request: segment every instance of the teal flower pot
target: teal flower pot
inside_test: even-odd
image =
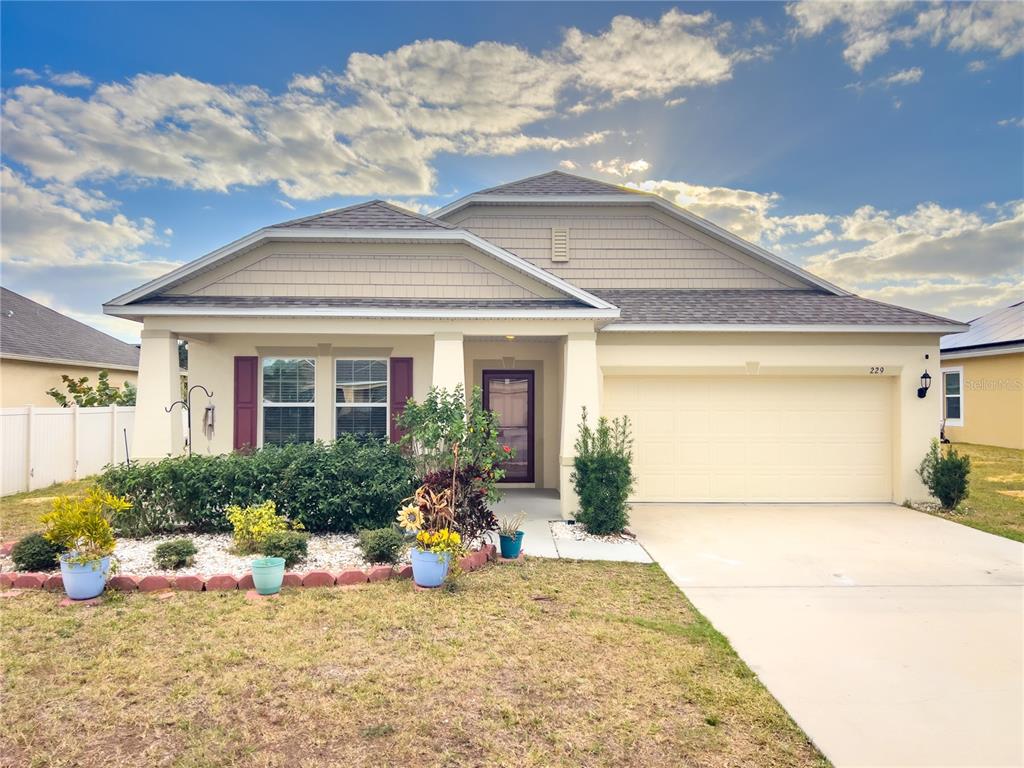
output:
[[[439,554],[423,551],[414,546],[411,550],[411,560],[414,583],[422,587],[432,588],[441,586],[447,578],[450,562],[450,553]]]
[[[267,557],[254,559],[251,565],[254,587],[259,595],[269,595],[278,593],[281,588],[285,571],[285,559],[281,557]]]
[[[81,564],[68,562],[68,558],[72,557],[73,553],[61,555],[60,560],[61,575],[65,591],[68,597],[75,600],[82,600],[89,599],[99,596],[104,590],[107,576],[110,570],[110,557],[105,557],[99,560]]]
[[[499,535],[501,557],[507,559],[515,559],[519,557],[525,532],[519,529],[514,538],[503,535]]]

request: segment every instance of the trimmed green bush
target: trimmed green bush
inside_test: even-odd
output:
[[[622,532],[628,523],[628,498],[634,483],[631,467],[632,457],[632,442],[628,418],[616,419],[610,422],[604,417],[599,418],[596,430],[591,429],[587,421],[587,411],[584,407],[579,428],[579,436],[575,445],[576,453],[571,480],[580,502],[580,508],[576,516],[577,521],[583,524],[588,532],[597,535],[607,535]]]
[[[937,439],[933,439],[929,451],[922,461],[917,471],[923,482],[933,496],[938,499],[943,508],[952,511],[969,495],[970,457],[965,455],[961,455],[952,447],[943,453]]]
[[[308,553],[308,536],[300,531],[288,530],[272,532],[264,539],[262,547],[262,554],[267,557],[284,557],[286,567],[290,567],[304,560]]]
[[[154,550],[154,562],[157,567],[163,570],[173,570],[190,565],[198,551],[192,540],[185,538],[160,543]]]
[[[253,506],[272,499],[278,512],[312,532],[354,532],[362,528],[384,526],[392,519],[399,505],[415,488],[413,467],[395,444],[343,435],[336,442],[268,447],[252,452],[215,456],[172,457],[155,463],[109,466],[98,481],[104,488],[130,499],[133,508],[115,516],[114,527],[121,536],[138,536],[169,532],[218,532],[232,530],[225,513],[228,505]]]
[[[61,553],[61,548],[48,540],[40,533],[31,533],[19,540],[11,550],[11,556],[18,571],[47,571],[54,570],[58,565],[58,558]]]
[[[404,536],[393,527],[362,530],[359,535],[359,545],[366,560],[371,563],[379,563],[394,564],[398,562],[405,543]]]

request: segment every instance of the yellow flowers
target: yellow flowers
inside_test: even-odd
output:
[[[269,500],[257,505],[242,507],[233,504],[226,508],[226,515],[234,530],[234,540],[236,552],[247,553],[259,552],[270,533],[291,529],[300,530],[304,527],[298,522],[292,523],[285,517],[277,514],[275,501]]]
[[[407,531],[419,531],[423,526],[423,515],[420,509],[417,505],[409,504],[401,508],[398,513],[397,520],[400,527]]]
[[[97,486],[92,486],[83,498],[63,496],[54,499],[51,511],[42,517],[42,522],[46,528],[44,536],[62,549],[74,553],[69,562],[88,562],[101,559],[113,553],[115,545],[115,539],[110,520],[132,506],[126,498],[115,496]]]
[[[416,538],[418,543],[423,547],[432,550],[436,547],[446,550],[450,547],[457,548],[461,546],[461,537],[459,533],[446,528],[434,532],[424,531],[420,531]]]

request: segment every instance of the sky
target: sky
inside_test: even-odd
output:
[[[0,7],[0,156],[0,280],[5,286],[128,341],[138,340],[139,324],[102,315],[101,303],[265,225],[377,197],[425,213],[478,189],[557,168],[654,192],[860,295],[965,320],[1024,298],[1024,3],[796,2],[784,3],[286,3],[3,3]]]

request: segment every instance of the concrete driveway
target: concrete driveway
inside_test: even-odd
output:
[[[816,744],[838,766],[1024,766],[1024,545],[893,505],[694,504],[633,506],[630,526],[665,571],[731,644]]]

